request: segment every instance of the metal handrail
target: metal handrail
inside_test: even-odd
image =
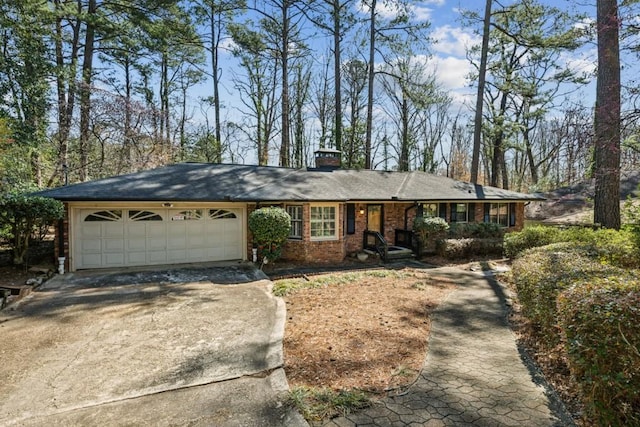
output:
[[[365,230],[363,234],[363,248],[375,251],[379,254],[382,260],[386,262],[388,253],[388,244],[383,235],[379,232],[375,231]],[[373,243],[372,245],[369,238],[373,238]]]

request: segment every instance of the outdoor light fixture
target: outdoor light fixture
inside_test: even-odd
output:
[[[359,214],[362,215],[364,214],[364,210],[362,207],[359,211]]]
[[[173,204],[168,202],[166,202],[161,205],[164,207],[168,207],[166,208],[173,207]]]

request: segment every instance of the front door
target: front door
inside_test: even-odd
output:
[[[371,204],[367,206],[367,229],[370,231],[374,231],[379,232],[384,236],[383,205],[379,204]]]

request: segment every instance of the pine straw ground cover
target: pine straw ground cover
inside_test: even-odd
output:
[[[287,318],[284,341],[285,368],[295,402],[308,419],[318,419],[348,411],[348,406],[357,407],[366,405],[366,395],[379,396],[400,391],[415,380],[423,364],[427,350],[431,313],[455,286],[449,279],[435,276],[427,270],[406,268],[399,270],[382,269],[314,276],[275,281],[274,294],[284,296],[287,309]],[[318,406],[323,401],[334,400],[334,408]],[[301,400],[316,399],[308,406]],[[348,401],[340,408],[342,400]]]

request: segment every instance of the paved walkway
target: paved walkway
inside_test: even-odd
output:
[[[432,271],[439,276],[447,275],[460,284],[460,288],[452,293],[434,314],[426,361],[421,374],[415,383],[403,394],[386,398],[369,408],[357,413],[327,421],[322,425],[332,427],[365,426],[572,426],[573,422],[557,399],[543,387],[541,378],[537,372],[523,363],[515,342],[515,338],[507,323],[504,289],[491,275],[469,272],[454,268],[440,268]]]

